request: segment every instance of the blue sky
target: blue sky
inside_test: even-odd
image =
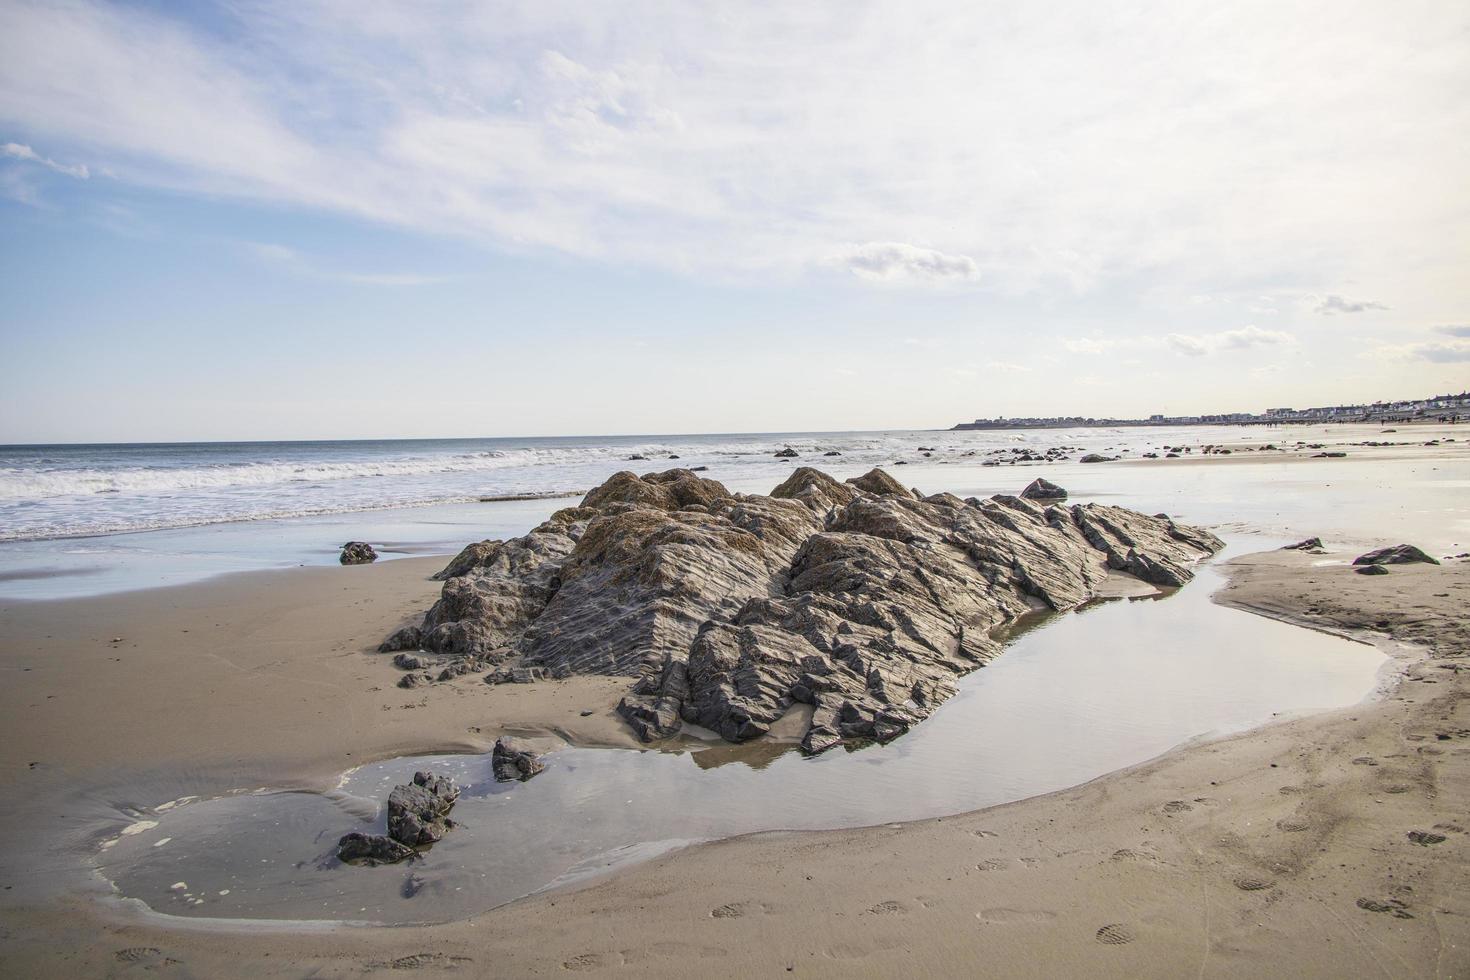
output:
[[[1189,413],[1407,396],[1470,386],[1470,9],[1459,3],[1034,4],[419,4],[254,0],[219,5],[11,0],[0,6],[0,352],[8,369],[0,397],[0,441],[437,436],[943,426],[980,415]]]

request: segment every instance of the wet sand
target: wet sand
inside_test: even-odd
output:
[[[390,687],[397,674],[367,650],[432,600],[439,559],[411,559],[363,568],[251,573],[172,590],[4,607],[1,774],[11,829],[0,887],[0,974],[13,975],[345,976],[387,966],[455,970],[460,976],[588,973],[676,977],[707,970],[724,974],[1102,976],[1463,976],[1470,972],[1470,713],[1465,709],[1470,563],[1395,568],[1389,577],[1362,577],[1325,557],[1279,552],[1234,559],[1223,601],[1278,619],[1373,640],[1404,665],[1402,684],[1382,700],[1190,747],[1070,790],[951,818],[858,830],[750,835],[665,856],[579,890],[537,895],[464,922],[418,928],[279,928],[170,920],[115,901],[65,873],[59,854],[27,851],[45,822],[91,827],[106,807],[263,784],[320,787],[350,765],[410,752],[485,749],[501,729],[558,732],[585,744],[632,744],[610,709],[626,682],[590,680],[522,688],[461,682],[423,694]]]

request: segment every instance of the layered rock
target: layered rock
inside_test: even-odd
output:
[[[376,561],[378,555],[369,543],[357,541],[351,541],[343,545],[339,560],[340,564],[345,565],[367,564]]]
[[[422,771],[415,773],[412,783],[396,786],[390,793],[387,805],[387,835],[350,832],[338,841],[338,858],[345,862],[373,865],[395,863],[414,856],[418,847],[436,843],[455,825],[447,815],[459,797],[460,789],[449,777]]]
[[[438,654],[549,674],[596,673],[638,678],[618,710],[645,741],[671,735],[685,723],[702,725],[735,742],[758,736],[798,702],[814,708],[803,746],[815,752],[851,740],[894,738],[956,692],[956,679],[1000,652],[991,630],[1029,611],[1070,609],[1094,596],[1111,568],[1169,588],[1190,580],[1192,563],[1223,546],[1212,534],[1170,520],[1105,505],[1049,506],[1004,494],[984,500],[910,491],[880,469],[844,483],[802,466],[768,496],[736,494],[685,469],[647,475],[620,473],[528,534],[472,554],[463,573],[450,577],[418,632],[423,647]],[[411,639],[406,629],[389,641]]]

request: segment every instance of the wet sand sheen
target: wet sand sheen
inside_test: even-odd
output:
[[[964,679],[960,694],[914,731],[890,744],[805,759],[789,745],[760,741],[742,746],[683,743],[668,751],[564,748],[547,756],[548,771],[526,784],[494,784],[487,756],[409,757],[366,766],[347,775],[338,794],[260,793],[192,803],[147,816],[159,825],[118,839],[101,853],[100,867],[122,892],[166,913],[245,918],[339,919],[397,923],[461,918],[551,885],[590,876],[687,843],[773,829],[830,829],[940,816],[1047,793],[1147,759],[1192,738],[1239,731],[1283,714],[1302,714],[1354,703],[1371,693],[1384,658],[1370,647],[1251,616],[1209,602],[1221,578],[1207,565],[1196,582],[1166,598],[1114,600],[1030,623],[996,662]],[[414,864],[372,869],[341,866],[333,856],[337,836],[382,824],[378,806],[392,786],[427,767],[452,773],[466,789],[453,815],[461,826]]]

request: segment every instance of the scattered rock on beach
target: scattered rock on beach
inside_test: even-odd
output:
[[[386,835],[370,835],[357,832],[352,832],[345,835],[339,840],[337,856],[341,861],[367,864],[371,866],[398,862],[410,857],[415,853],[412,848]]]
[[[777,458],[797,458],[800,454],[789,446],[773,454]]]
[[[1085,464],[1117,461],[1119,457],[1110,457],[1095,453],[1090,453],[1080,458],[1079,462]]]
[[[1061,487],[1042,478],[1038,478],[1024,488],[1020,495],[1022,499],[1052,501],[1065,500],[1069,493]]]
[[[1323,543],[1320,537],[1311,537],[1290,545],[1283,546],[1282,550],[1290,550],[1307,551],[1323,548]]]
[[[1372,565],[1360,566],[1354,569],[1358,574],[1365,575],[1385,575],[1390,574],[1388,569],[1383,565],[1377,563]]]
[[[389,835],[398,842],[411,846],[415,846],[437,842],[454,825],[447,815],[457,800],[460,792],[459,788],[451,778],[424,771],[415,772],[412,783],[396,786],[390,794],[387,806],[387,819]]]
[[[802,465],[768,495],[738,494],[685,468],[647,474],[619,473],[527,534],[502,543],[488,563],[448,580],[422,624],[424,649],[443,658],[488,660],[500,665],[486,680],[512,680],[516,671],[624,676],[634,683],[616,710],[644,741],[669,737],[687,723],[705,726],[731,742],[759,737],[797,702],[811,705],[813,713],[802,747],[815,752],[843,743],[897,738],[957,692],[957,679],[1000,652],[990,630],[1042,606],[1061,611],[1094,598],[1110,569],[1126,571],[1154,585],[1174,587],[1191,579],[1193,563],[1223,546],[1213,534],[1166,519],[1106,505],[1048,505],[1008,495],[962,500],[948,493],[921,497],[879,469],[844,483]]]
[[[377,559],[378,555],[369,543],[357,541],[347,542],[343,547],[339,560],[341,565],[352,565],[372,563]]]
[[[423,638],[421,629],[416,626],[406,626],[396,631],[383,641],[379,648],[380,652],[389,652],[415,650],[419,648]],[[416,669],[413,667],[404,667],[400,661],[403,657],[395,657],[394,664],[404,669]]]
[[[500,737],[495,744],[492,755],[492,766],[496,780],[502,782],[525,781],[546,769],[544,763],[520,740],[509,737]]]
[[[1408,544],[1401,544],[1370,551],[1354,559],[1353,565],[1375,565],[1421,563],[1440,564],[1437,560],[1416,547]]]
[[[430,661],[422,657],[408,653],[398,653],[393,659],[394,666],[402,670],[409,671],[422,670],[430,666]]]

